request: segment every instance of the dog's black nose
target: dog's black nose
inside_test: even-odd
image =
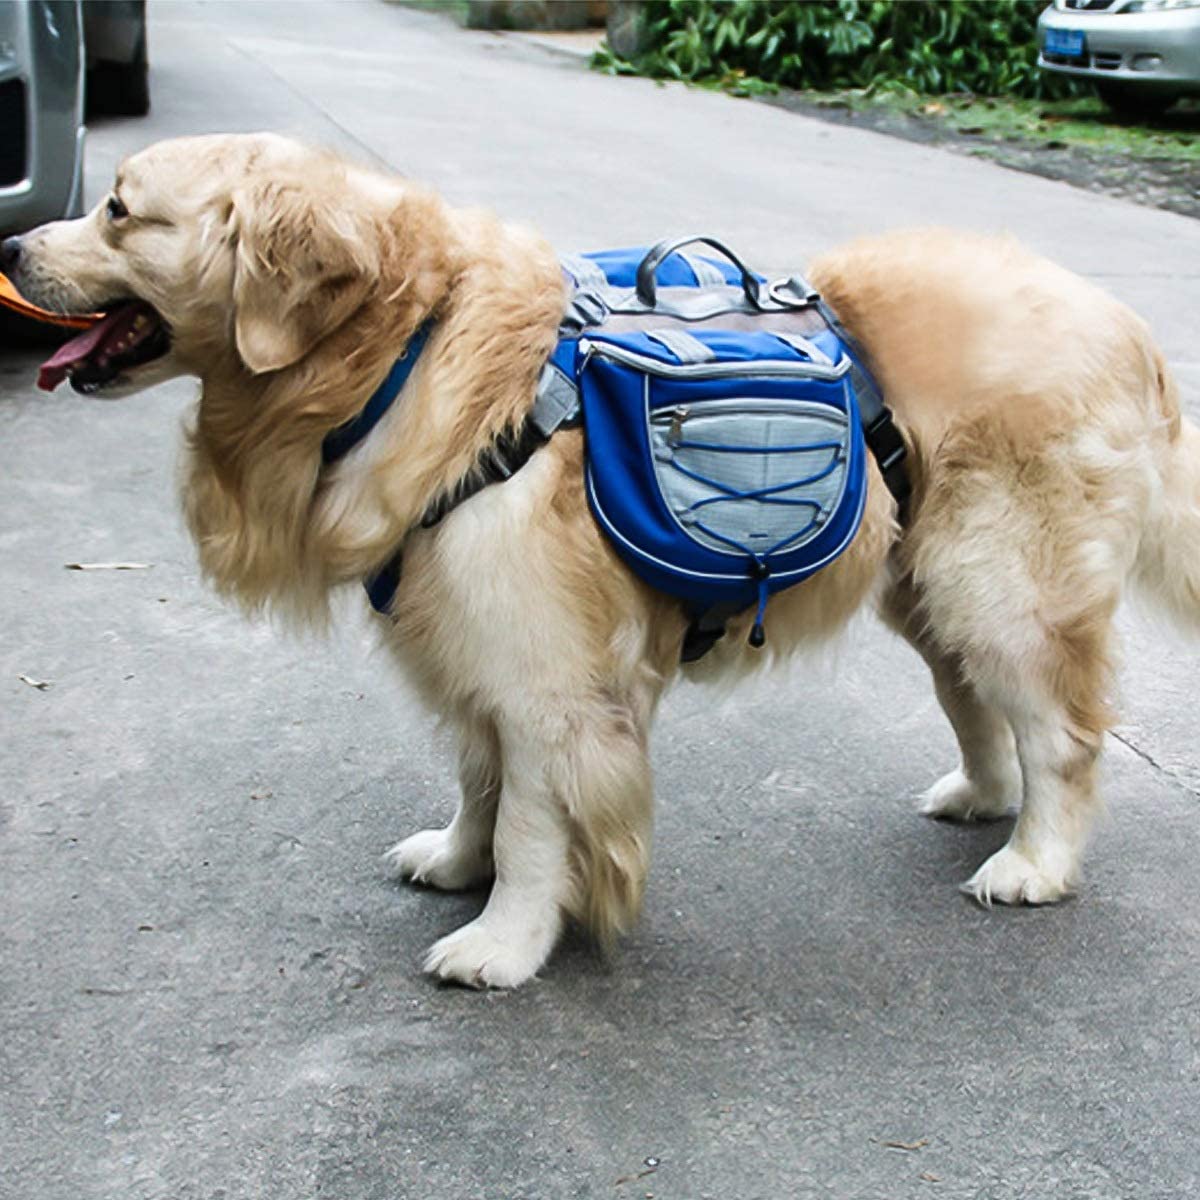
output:
[[[15,270],[19,263],[21,255],[21,239],[17,236],[11,236],[0,242],[0,271],[11,274]]]

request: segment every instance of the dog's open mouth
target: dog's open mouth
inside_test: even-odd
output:
[[[68,376],[75,391],[85,394],[95,393],[115,381],[126,371],[161,357],[169,351],[171,342],[168,326],[152,306],[137,300],[129,300],[105,306],[103,317],[84,332],[66,342],[39,368],[38,387],[51,392]]]

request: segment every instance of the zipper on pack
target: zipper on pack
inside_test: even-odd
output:
[[[689,364],[668,364],[651,357],[605,342],[581,339],[580,346],[585,356],[582,371],[593,356],[599,356],[650,375],[666,378],[714,379],[730,377],[794,377],[833,381],[841,379],[850,369],[850,361],[845,355],[838,364],[827,366],[816,363],[785,360]]]
[[[653,426],[669,425],[672,436],[680,435],[684,422],[727,413],[814,417],[843,428],[849,423],[843,410],[821,402],[788,398],[752,397],[727,397],[710,399],[651,410],[650,421]]]
[[[669,420],[668,442],[675,443],[682,439],[682,425],[688,418],[690,411],[688,405],[678,405],[665,413],[652,415],[652,424],[661,424]]]

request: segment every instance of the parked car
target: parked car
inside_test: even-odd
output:
[[[87,69],[87,107],[89,113],[140,116],[149,112],[150,103],[145,0],[83,0],[83,14]]]
[[[0,235],[20,231],[52,219],[76,215],[82,210],[85,66],[81,7],[75,0],[0,0]]]
[[[145,0],[0,0],[0,237],[50,220],[79,215],[83,207],[84,111],[140,115],[149,108]]]
[[[1039,17],[1039,68],[1092,82],[1103,100],[1116,111],[1131,115],[1152,115],[1163,111],[1183,95],[1200,95],[1200,0],[1056,0]]]
[[[0,0],[0,238],[58,219],[80,215],[83,210],[83,177],[86,112],[141,115],[149,108],[145,0]],[[0,345],[53,342],[65,336],[63,329],[33,321],[0,305]]]

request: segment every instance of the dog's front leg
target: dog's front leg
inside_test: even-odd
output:
[[[497,720],[502,767],[501,786],[492,846],[497,878],[481,916],[433,945],[428,953],[424,968],[438,978],[477,987],[515,987],[532,977],[546,961],[557,940],[571,889],[570,832],[565,805],[556,785],[554,764],[571,735],[570,722],[558,716],[535,723],[524,715]]]
[[[459,731],[459,764],[460,800],[452,822],[445,828],[423,830],[403,840],[388,851],[384,857],[399,876],[414,882],[449,891],[463,890],[482,885],[494,875],[492,846],[501,781],[500,755],[497,732],[491,722],[480,720],[464,720]]]

